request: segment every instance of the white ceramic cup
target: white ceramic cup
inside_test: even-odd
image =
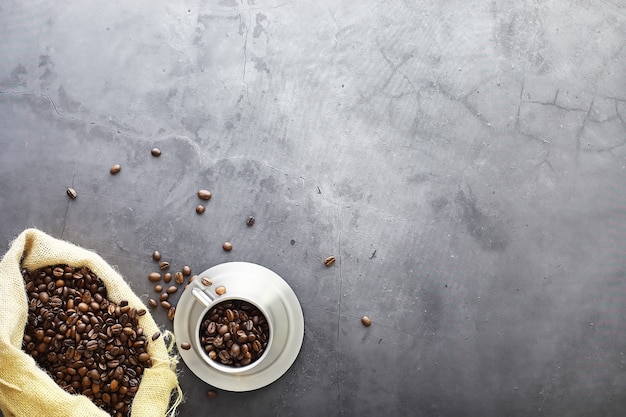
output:
[[[205,362],[212,367],[221,372],[232,374],[238,374],[246,372],[261,364],[270,350],[273,339],[274,320],[267,310],[253,300],[247,297],[237,296],[235,293],[227,296],[219,296],[209,291],[196,287],[191,289],[193,298],[205,307],[200,315],[195,327],[195,347]],[[246,366],[236,367],[222,364],[209,358],[201,343],[200,336],[200,329],[206,315],[212,308],[221,303],[234,300],[248,302],[258,309],[261,314],[265,317],[268,324],[268,331],[269,335],[266,347],[260,358]]]

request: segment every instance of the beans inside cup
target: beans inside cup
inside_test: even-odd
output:
[[[263,355],[269,340],[269,325],[266,318],[255,305],[243,300],[227,300],[216,305],[207,312],[203,318],[200,328],[200,343],[209,359],[223,365],[238,367],[246,366],[256,361]]]

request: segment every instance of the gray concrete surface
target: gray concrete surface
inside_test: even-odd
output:
[[[287,1],[281,0],[53,2],[3,0],[0,6],[0,238],[3,248],[24,228],[34,227],[94,250],[118,268],[139,295],[149,294],[150,253],[157,248],[178,268],[187,263],[198,271],[226,261],[243,260],[262,264],[284,277],[300,298],[305,317],[305,341],[297,361],[283,377],[266,388],[247,393],[222,392],[212,401],[203,396],[208,387],[181,364],[181,385],[187,397],[180,416],[622,416],[626,414],[626,6],[622,0],[470,1]],[[214,196],[202,217],[194,213],[197,189],[209,188]],[[338,258],[335,266],[326,269],[321,261],[331,254]],[[71,202],[64,192],[71,185],[79,197]],[[366,313],[374,323],[367,329],[358,320]],[[252,229],[243,222],[252,213],[258,221]],[[160,159],[149,155],[153,145],[163,149]],[[121,174],[111,177],[109,167],[119,162]],[[220,249],[226,239],[235,246],[229,254]],[[171,328],[161,310],[156,321]]]

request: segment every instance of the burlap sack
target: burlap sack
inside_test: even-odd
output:
[[[86,396],[69,394],[61,388],[38,366],[33,358],[20,349],[28,314],[27,296],[21,272],[22,267],[32,270],[49,265],[64,264],[77,267],[86,266],[103,280],[107,288],[109,299],[117,303],[126,299],[130,306],[139,309],[145,307],[119,274],[97,254],[64,241],[58,240],[38,230],[28,229],[21,233],[14,241],[0,263],[0,408],[5,417],[105,417],[110,415],[96,406]],[[145,370],[131,407],[131,417],[152,417],[173,415],[181,399],[181,393],[176,374],[176,360],[168,354],[163,337],[147,344],[153,365]],[[151,335],[159,330],[151,315],[147,314],[139,318],[139,324],[144,330],[146,335]],[[173,405],[169,406],[171,397]]]

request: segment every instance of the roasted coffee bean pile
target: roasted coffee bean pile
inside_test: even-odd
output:
[[[266,348],[269,337],[269,328],[266,318],[254,305],[242,300],[229,300],[218,304],[208,311],[204,317],[200,329],[200,341],[209,358],[222,364],[237,367],[249,365],[261,357]]]
[[[99,407],[116,417],[129,417],[129,406],[139,386],[144,369],[152,365],[150,357],[146,350],[148,342],[142,328],[138,326],[138,317],[146,313],[145,309],[131,308],[126,300],[116,304],[107,300],[107,292],[103,282],[87,268],[75,268],[64,265],[57,265],[33,271],[22,270],[29,302],[28,318],[23,339],[23,350],[30,354],[43,369],[47,371],[56,383],[71,394],[83,394]]]

